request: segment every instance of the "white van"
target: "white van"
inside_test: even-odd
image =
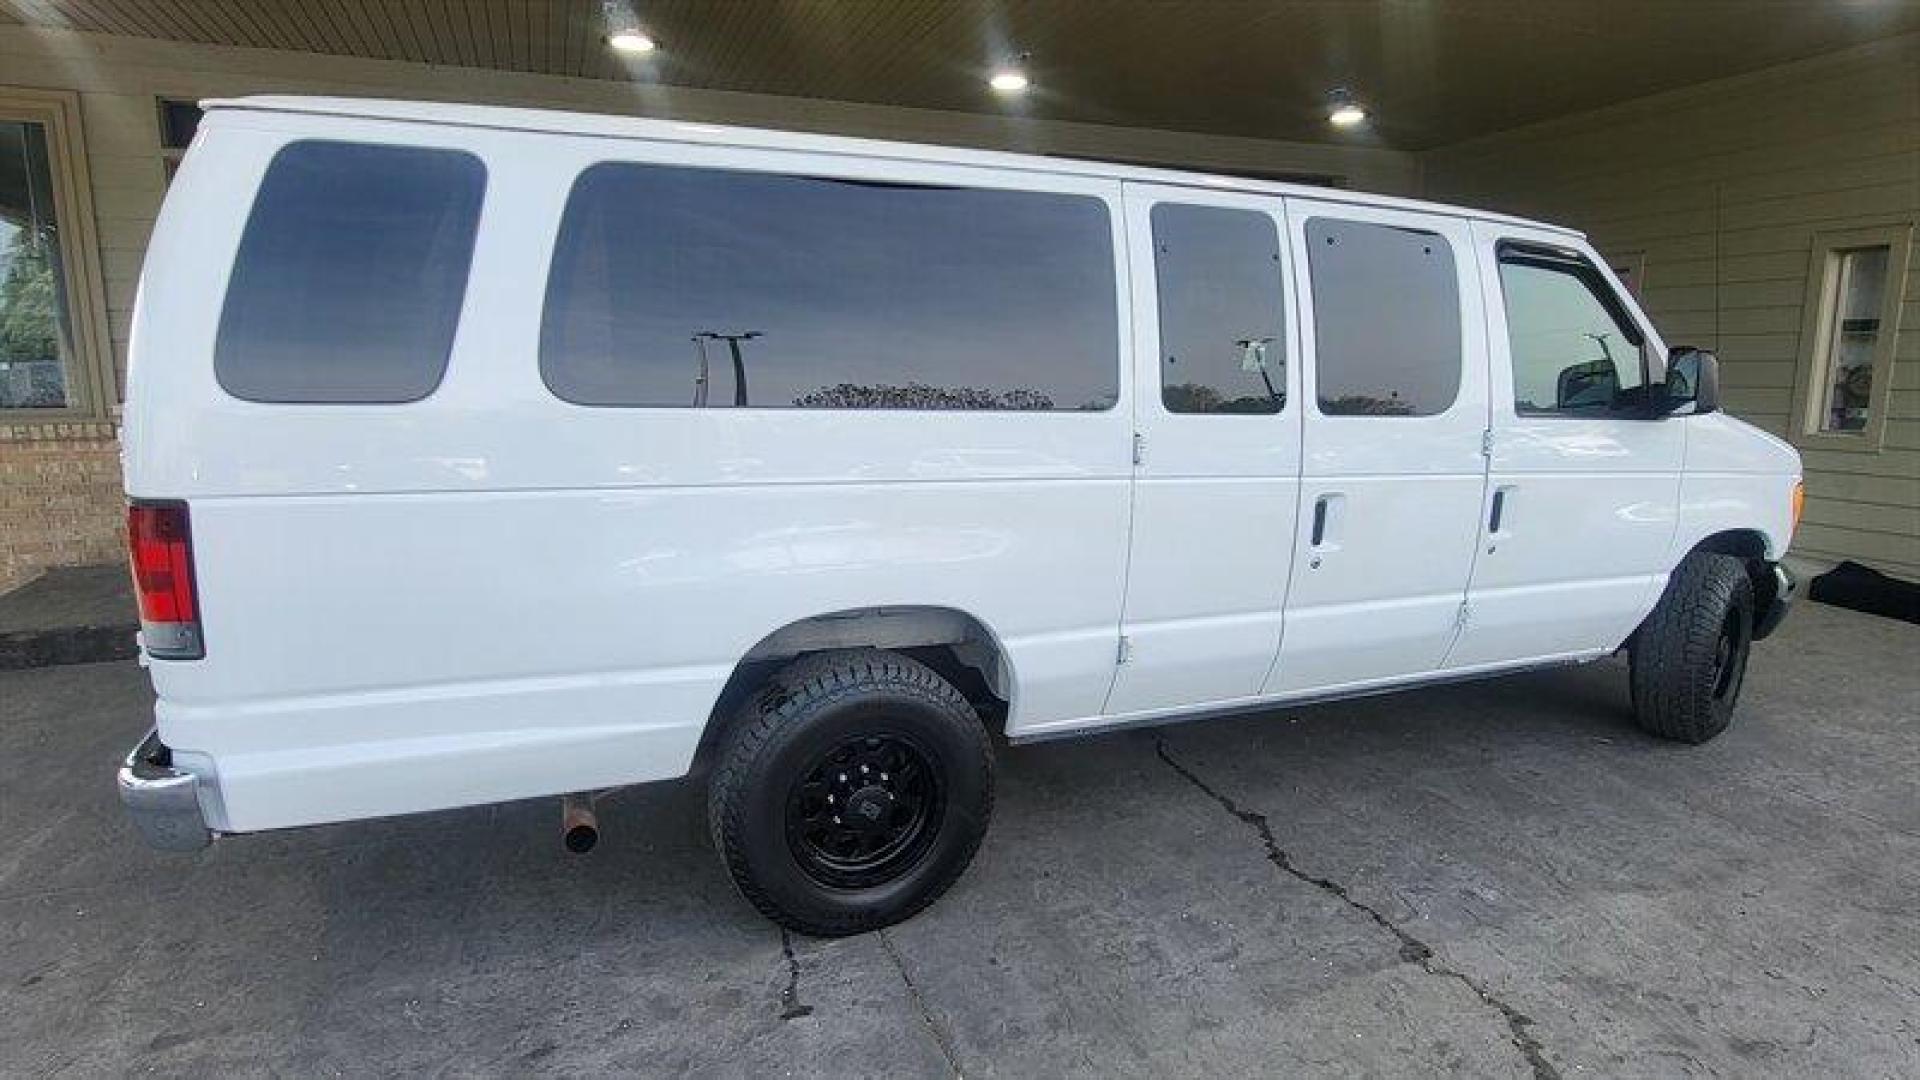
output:
[[[135,311],[124,438],[131,541],[158,726],[120,770],[122,797],[154,844],[193,849],[209,837],[552,795],[567,796],[572,843],[593,839],[590,792],[706,774],[714,840],[740,891],[770,917],[807,933],[846,934],[904,918],[935,899],[965,867],[988,825],[994,732],[1014,743],[1632,654],[1632,708],[1652,733],[1698,743],[1728,726],[1751,643],[1779,622],[1792,588],[1779,566],[1799,514],[1799,459],[1790,447],[1718,411],[1714,358],[1667,345],[1580,233],[1498,215],[1338,191],[1036,157],[604,116],[392,102],[271,97],[211,103],[153,234]]]

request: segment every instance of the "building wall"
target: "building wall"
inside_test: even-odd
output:
[[[56,425],[0,426],[0,591],[9,583],[24,581],[46,566],[111,562],[122,558],[124,521],[121,505],[121,474],[118,447],[112,424],[64,423]]]
[[[1812,238],[1818,232],[1920,219],[1920,37],[1911,35],[1750,75],[1688,88],[1444,148],[1424,155],[1427,195],[1561,221],[1584,229],[1609,256],[1640,254],[1642,298],[1669,341],[1713,347],[1719,351],[1729,411],[1786,436],[1802,350]],[[1819,562],[1850,558],[1907,578],[1920,580],[1920,257],[1911,259],[1894,362],[1889,424],[1878,453],[1803,448],[1809,499],[1795,551]]]
[[[690,90],[267,50],[244,49],[0,25],[0,85],[79,93],[116,376],[123,373],[131,309],[146,241],[164,194],[165,177],[155,104],[160,97],[189,99],[277,92],[391,97],[568,108],[1205,168],[1337,176],[1351,188],[1406,194],[1418,191],[1418,159],[1412,154],[1373,148],[1314,145],[735,93]],[[117,475],[116,449],[110,424],[0,427],[0,591],[20,583],[47,566],[117,559],[121,512],[119,492],[101,477]]]

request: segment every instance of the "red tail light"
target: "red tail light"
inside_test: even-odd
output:
[[[183,503],[133,503],[128,508],[129,550],[145,650],[151,657],[162,659],[198,659],[205,655],[194,578],[188,511]]]

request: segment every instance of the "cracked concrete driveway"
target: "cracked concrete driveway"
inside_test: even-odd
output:
[[[112,799],[109,771],[145,725],[146,680],[132,663],[0,675],[0,724],[9,758],[0,798],[0,1072],[27,1075],[690,1073],[716,1075],[1918,1076],[1920,1062],[1920,628],[1808,604],[1757,652],[1737,727],[1702,749],[1654,743],[1631,728],[1618,664],[1003,752],[997,821],[973,868],[934,909],[888,932],[832,942],[783,936],[735,897],[707,845],[697,785],[626,792],[604,807],[602,849],[582,859],[561,852],[553,801],[229,840],[196,857],[164,857],[141,849]]]

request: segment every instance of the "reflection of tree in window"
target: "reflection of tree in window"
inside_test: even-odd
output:
[[[11,372],[19,364],[26,378],[9,379],[2,403],[10,407],[48,407],[63,404],[64,389],[57,363],[60,354],[55,307],[56,297],[52,264],[43,245],[27,245],[25,230],[16,233],[6,255],[6,276],[0,280],[0,362]]]
[[[1412,405],[1400,399],[1397,392],[1390,391],[1390,396],[1384,399],[1366,395],[1348,394],[1329,400],[1323,398],[1320,403],[1321,411],[1327,415],[1360,416],[1410,416],[1415,415]]]
[[[1242,395],[1229,398],[1225,397],[1214,387],[1196,383],[1180,383],[1163,386],[1163,401],[1169,412],[1180,413],[1270,414],[1278,411],[1279,394]]]
[[[57,408],[68,404],[67,375],[71,351],[57,222],[51,191],[51,173],[45,129],[36,123],[0,123],[0,408]]]
[[[1052,398],[1031,388],[999,391],[968,387],[950,388],[913,383],[902,385],[864,385],[844,383],[829,387],[823,387],[794,398],[793,405],[800,408],[1042,411],[1055,408]],[[1102,409],[1106,404],[1090,403],[1079,408]]]

